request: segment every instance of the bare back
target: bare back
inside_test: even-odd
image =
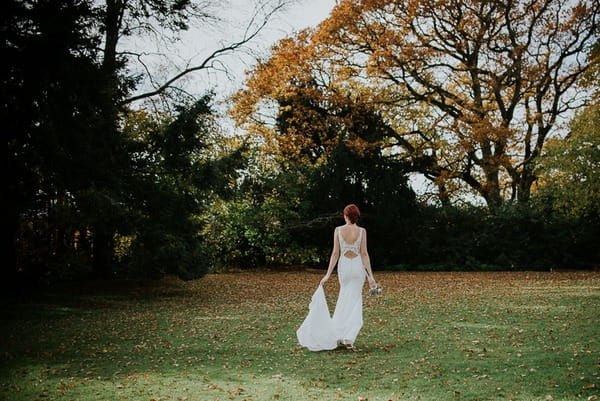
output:
[[[339,237],[341,254],[347,258],[352,259],[356,257],[360,254],[360,251],[362,236],[363,229],[357,226],[346,225],[344,226],[338,227],[338,235]]]

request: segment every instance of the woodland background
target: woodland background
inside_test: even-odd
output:
[[[376,270],[501,270],[596,269],[600,261],[600,141],[598,1],[513,0],[340,0],[328,18],[315,28],[305,30],[276,43],[269,57],[258,61],[249,72],[244,86],[227,102],[227,110],[214,106],[218,93],[190,94],[178,78],[215,66],[221,54],[239,52],[285,3],[265,2],[243,39],[224,46],[201,62],[143,90],[146,76],[131,69],[138,54],[121,53],[119,45],[125,38],[162,36],[175,40],[192,24],[212,23],[211,1],[123,0],[89,1],[7,0],[2,3],[0,63],[3,191],[2,224],[2,282],[41,285],[82,278],[155,277],[172,274],[189,280],[218,269],[278,268],[299,265],[325,268],[331,248],[333,227],[342,223],[341,212],[346,203],[356,203],[363,212],[360,223],[369,231],[369,251]],[[414,174],[425,178],[430,190],[417,194],[409,182]],[[225,114],[235,121],[235,126],[223,122]]]

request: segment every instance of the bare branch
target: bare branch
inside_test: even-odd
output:
[[[241,48],[258,36],[275,14],[285,7],[287,0],[279,0],[275,7],[265,13],[258,26],[254,27],[258,18],[260,11],[264,10],[264,5],[257,10],[248,23],[242,39],[224,46],[214,51],[203,60],[200,64],[184,69],[153,90],[137,95],[128,98],[122,101],[120,105],[125,105],[143,99],[159,95],[172,86],[172,84],[191,73],[198,71],[215,68],[215,63],[218,58],[235,51]]]

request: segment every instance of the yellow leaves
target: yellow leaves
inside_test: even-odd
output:
[[[211,383],[205,385],[205,389],[212,390],[224,391],[223,390],[223,389],[215,384]]]
[[[320,24],[317,29],[313,38],[315,41],[322,42],[327,42],[332,37],[348,29],[347,24],[348,21],[356,21],[360,13],[360,5],[353,1],[340,1],[331,12],[329,17]]]
[[[345,142],[349,149],[353,150],[357,155],[362,157],[377,150],[380,146],[380,142],[370,142],[363,139],[357,136],[353,136],[345,140]]]
[[[231,400],[240,395],[244,392],[244,389],[242,387],[238,387],[234,389],[228,389],[227,392],[227,398]]]
[[[514,133],[514,131],[507,127],[493,124],[487,119],[472,122],[470,125],[471,132],[470,137],[472,141],[479,142],[493,141],[498,142],[506,142]]]
[[[234,106],[230,113],[239,126],[252,125],[252,118],[261,106],[261,102],[265,99],[276,99],[281,97],[289,90],[288,85],[295,80],[303,80],[311,76],[310,66],[306,61],[312,57],[312,50],[308,42],[310,30],[303,30],[294,37],[284,38],[273,47],[271,57],[267,60],[258,64],[249,74],[245,88],[233,96]]]

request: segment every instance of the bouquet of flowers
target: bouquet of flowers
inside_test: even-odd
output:
[[[377,296],[381,295],[382,291],[382,287],[380,285],[376,285],[378,286],[372,287],[370,288],[369,295],[372,296]]]

